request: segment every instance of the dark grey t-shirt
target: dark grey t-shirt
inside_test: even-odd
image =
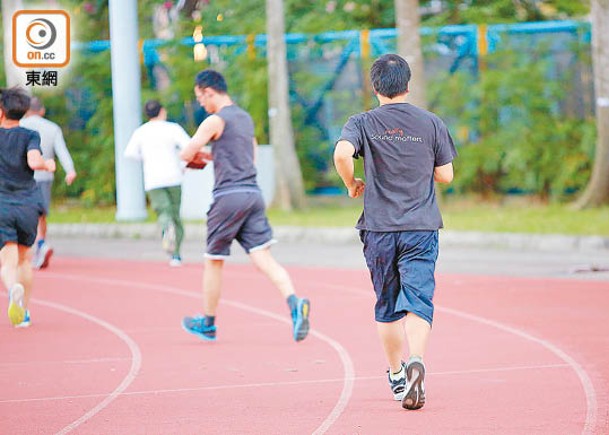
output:
[[[222,118],[225,123],[224,129],[220,138],[212,142],[212,152],[214,164],[214,195],[229,191],[247,191],[258,190],[256,178],[257,173],[254,163],[254,149],[253,145],[254,135],[254,125],[250,115],[235,104],[222,108],[216,115]]]
[[[437,206],[433,176],[434,168],[451,162],[457,154],[453,141],[446,126],[436,115],[406,103],[382,105],[370,111],[350,117],[343,128],[340,139],[348,141],[356,147],[354,158],[363,157],[366,186],[364,193],[364,210],[355,228],[378,232],[395,231],[436,230],[443,227],[442,217]]]
[[[37,201],[38,197],[37,195],[38,189],[34,177],[34,172],[29,166],[27,162],[27,153],[31,150],[36,150],[41,151],[40,144],[40,137],[37,132],[21,127],[16,127],[8,129],[0,128],[0,200],[26,200],[34,195]]]

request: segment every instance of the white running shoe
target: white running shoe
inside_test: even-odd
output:
[[[25,311],[23,307],[24,289],[23,285],[16,283],[11,289],[10,294],[10,298],[8,310],[8,316],[10,321],[13,326],[17,325],[23,322],[25,317]]]

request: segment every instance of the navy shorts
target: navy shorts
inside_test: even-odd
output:
[[[375,307],[375,320],[379,322],[392,322],[402,319],[409,311],[424,319],[431,325],[433,318],[434,308],[432,300],[435,288],[435,266],[438,255],[438,231],[371,232],[362,230],[360,234],[360,238],[364,245],[363,251],[373,284],[377,301]]]
[[[39,201],[33,204],[23,204],[12,202],[8,202],[0,200],[0,250],[7,243],[12,242],[29,247],[33,245],[36,239],[39,216],[42,214],[42,205]]]
[[[208,213],[207,226],[207,247],[206,258],[223,259],[230,255],[230,248],[233,240],[237,240],[248,254],[253,251],[265,248],[276,242],[273,238],[272,230],[266,216],[264,200],[260,192],[230,192],[215,197]]]

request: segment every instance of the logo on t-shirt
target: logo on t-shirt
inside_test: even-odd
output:
[[[372,140],[391,141],[414,142],[422,143],[424,141],[421,137],[409,135],[405,133],[403,129],[397,128],[388,129],[381,133],[373,134],[371,137]]]

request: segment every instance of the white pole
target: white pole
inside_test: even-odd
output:
[[[136,0],[109,0],[109,7],[111,50],[111,64],[113,99],[113,113],[114,125],[117,207],[116,220],[120,221],[139,220],[145,219],[147,215],[141,164],[127,159],[123,156],[125,148],[133,132],[141,123],[141,89],[138,42],[138,31],[137,4]]]
[[[19,10],[25,9],[23,7],[22,0],[2,0],[1,9],[2,9],[4,32],[4,66],[6,78],[6,83],[7,87],[20,86],[24,87],[26,80],[26,76],[24,70],[16,66],[13,61],[12,32],[12,22],[13,14]]]

